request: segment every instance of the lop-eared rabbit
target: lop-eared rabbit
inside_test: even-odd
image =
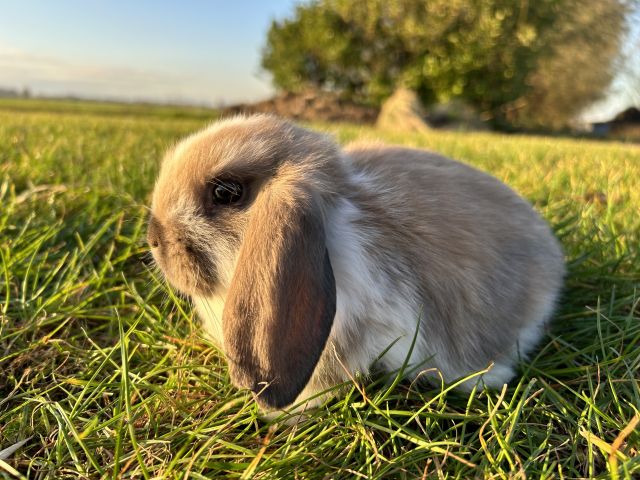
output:
[[[267,411],[287,408],[350,378],[354,373],[368,374],[373,361],[392,372],[406,363],[437,371],[448,382],[493,365],[479,380],[490,387],[500,386],[514,377],[514,364],[534,348],[555,306],[564,274],[563,252],[549,227],[523,198],[492,176],[464,164],[427,151],[377,144],[357,144],[341,148],[328,137],[271,116],[260,115],[222,120],[181,141],[165,155],[153,195],[148,238],[154,258],[170,284],[191,298],[206,331],[224,351],[234,385],[254,391],[258,404]],[[469,381],[461,385],[469,389],[474,383]]]

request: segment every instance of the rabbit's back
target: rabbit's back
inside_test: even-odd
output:
[[[548,226],[525,200],[496,178],[463,164],[429,152],[395,147],[376,146],[348,146],[346,152],[352,162],[353,174],[363,188],[354,190],[352,200],[362,211],[362,226],[372,232],[381,263],[388,262],[418,280],[420,300],[424,306],[422,334],[440,357],[445,357],[451,372],[481,368],[491,361],[510,365],[514,357],[526,354],[538,340],[541,326],[553,310],[562,282],[564,267],[562,250]]]

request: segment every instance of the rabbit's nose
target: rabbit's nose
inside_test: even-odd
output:
[[[161,223],[157,220],[155,216],[151,215],[149,221],[147,235],[147,240],[151,248],[156,248],[160,247],[162,243],[163,229]]]

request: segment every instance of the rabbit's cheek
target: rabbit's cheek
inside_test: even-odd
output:
[[[217,282],[217,269],[206,253],[190,243],[177,241],[166,245],[153,251],[154,257],[170,283],[179,290],[188,295],[206,295],[212,292]]]

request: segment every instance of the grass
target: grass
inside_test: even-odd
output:
[[[66,114],[81,114],[111,116],[120,116],[153,117],[181,119],[196,119],[205,120],[216,116],[216,111],[209,108],[204,107],[169,105],[161,105],[145,103],[123,103],[68,99],[68,100],[55,99],[23,98],[0,98],[0,108],[4,111],[53,113]]]
[[[637,428],[640,402],[640,188],[640,148],[625,144],[483,134],[431,133],[427,135],[387,135],[354,126],[326,126],[342,141],[367,137],[435,149],[491,172],[531,199],[553,226],[565,247],[569,269],[566,290],[552,327],[534,357],[520,366],[520,377],[502,391],[476,391],[465,395],[440,387],[423,389],[382,379],[350,385],[344,398],[327,403],[305,422],[293,427],[261,421],[249,395],[232,387],[220,352],[199,337],[199,326],[189,307],[149,271],[144,241],[146,204],[163,148],[207,122],[207,115],[147,114],[123,109],[116,113],[87,104],[73,110],[36,102],[24,108],[0,101],[0,458],[0,476],[7,478],[432,478],[637,478],[640,474],[640,434]]]

